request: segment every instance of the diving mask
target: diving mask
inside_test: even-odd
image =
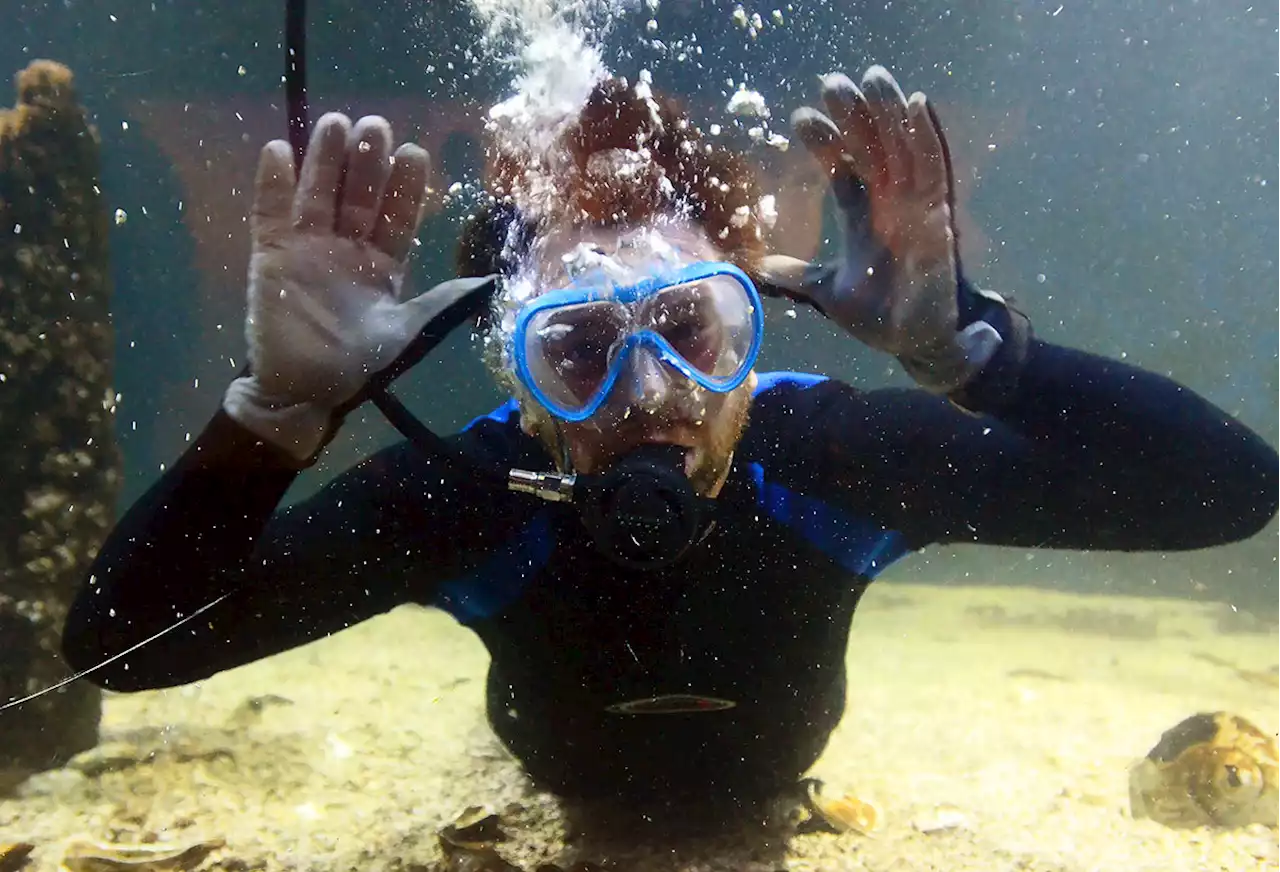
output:
[[[558,418],[572,422],[586,420],[604,404],[631,355],[643,348],[702,388],[718,393],[731,392],[745,381],[757,358],[763,335],[762,305],[754,284],[742,270],[725,262],[701,262],[622,286],[600,269],[578,277],[569,287],[538,296],[518,313],[510,345],[518,379],[537,401]]]

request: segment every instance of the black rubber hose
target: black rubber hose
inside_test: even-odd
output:
[[[306,0],[286,0],[285,17],[285,72],[286,102],[288,114],[288,134],[295,158],[295,167],[300,171],[311,132],[306,91],[306,56],[305,52],[306,18]]]

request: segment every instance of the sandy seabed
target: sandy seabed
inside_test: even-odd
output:
[[[780,834],[753,830],[679,842],[568,831],[554,800],[531,789],[484,724],[481,695],[487,654],[471,634],[438,612],[407,607],[295,651],[178,690],[107,697],[100,748],[75,765],[31,778],[17,798],[0,802],[0,840],[34,843],[29,870],[55,870],[74,837],[123,842],[226,840],[199,865],[201,870],[444,870],[437,832],[467,806],[483,805],[504,813],[503,857],[523,869],[588,860],[606,869],[771,872],[775,870],[962,870],[1046,872],[1280,869],[1277,833],[1265,828],[1175,831],[1129,815],[1126,770],[1170,727],[1194,712],[1230,709],[1271,733],[1277,728],[1276,629],[1238,626],[1226,606],[999,588],[942,588],[883,583],[873,586],[855,618],[849,657],[848,712],[812,773],[827,783],[826,793],[849,792],[877,804],[882,823],[872,835]]]

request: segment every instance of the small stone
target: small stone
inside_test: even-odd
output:
[[[968,817],[957,808],[949,806],[940,806],[921,815],[912,821],[912,827],[924,835],[958,829],[970,829]]]

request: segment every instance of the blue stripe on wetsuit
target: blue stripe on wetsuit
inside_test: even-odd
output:
[[[748,468],[756,487],[757,503],[771,518],[791,528],[849,572],[871,578],[909,551],[901,534],[846,514],[821,501],[795,492],[769,480],[761,463],[749,463]],[[497,615],[518,599],[527,584],[548,561],[553,545],[548,513],[540,512],[502,548],[471,574],[442,584],[434,603],[464,624]],[[786,384],[808,387],[827,381],[827,376],[782,371],[759,374],[756,394]],[[468,422],[464,431],[487,419],[503,423],[519,412],[515,399],[510,399],[492,412]]]
[[[756,487],[758,504],[772,518],[799,533],[804,539],[852,573],[871,579],[909,551],[901,534],[842,512],[817,499],[790,490],[767,479],[763,466],[751,462],[748,467]]]

